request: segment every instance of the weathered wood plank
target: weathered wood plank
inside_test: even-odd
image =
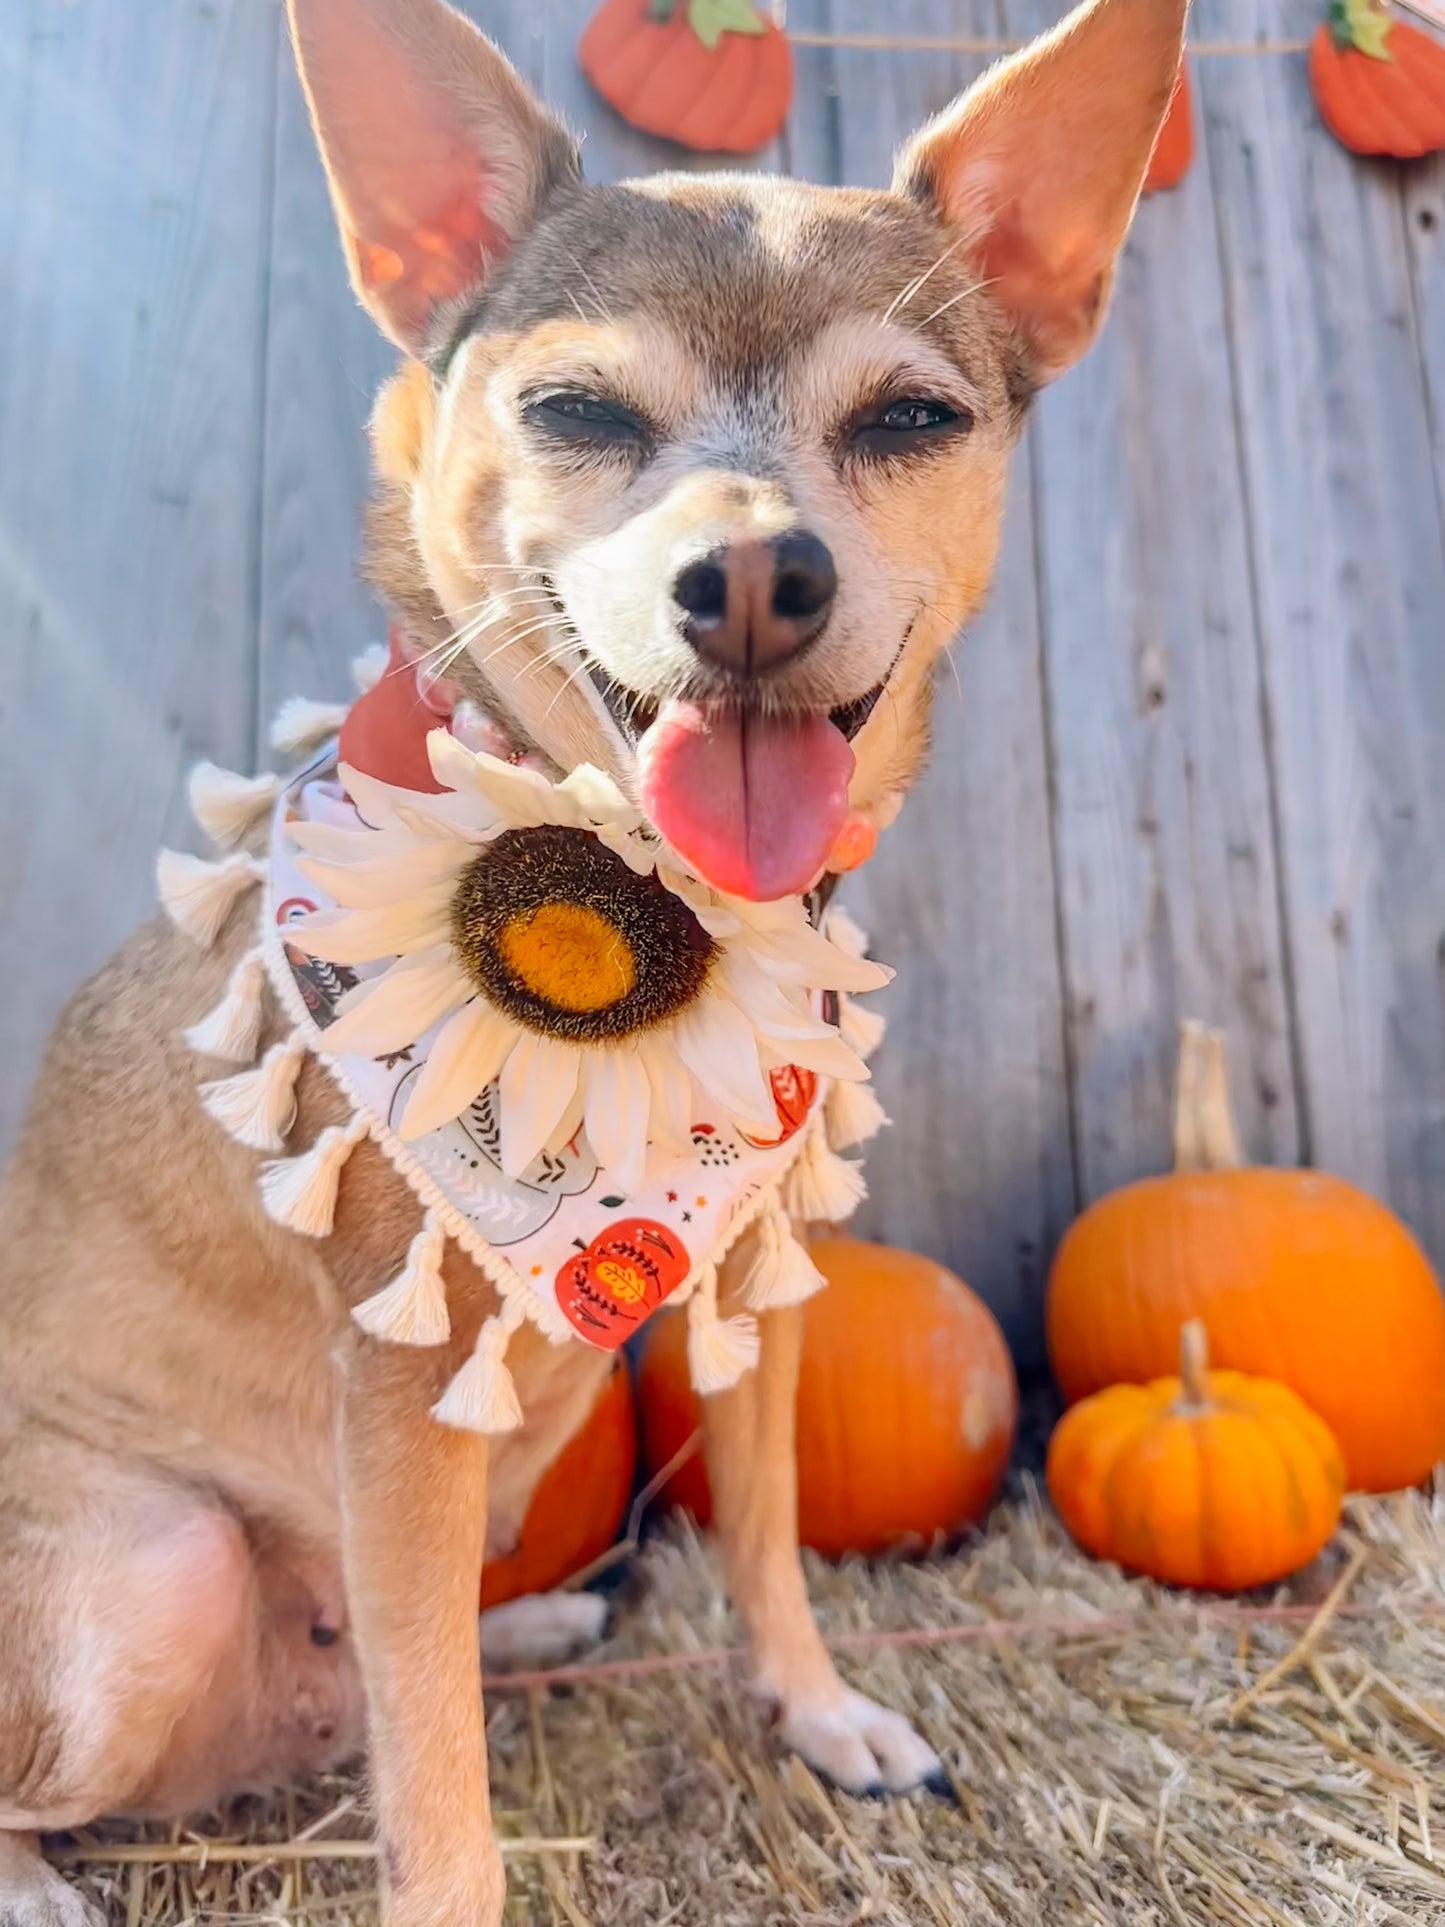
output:
[[[1231,323],[1278,794],[1280,839],[1311,1149],[1316,1160],[1391,1200],[1445,1258],[1445,1000],[1442,996],[1445,854],[1439,801],[1445,761],[1445,555],[1412,309],[1410,269],[1397,170],[1348,156],[1319,124],[1300,58],[1214,60],[1201,77]],[[1199,32],[1253,32],[1253,0],[1204,0]],[[1289,0],[1269,13],[1273,31],[1309,31],[1318,15],[1311,0]]]
[[[1055,828],[1078,1166],[1086,1199],[1168,1163],[1177,1020],[1188,1014],[1224,1026],[1234,1045],[1236,1096],[1246,1143],[1257,1157],[1289,1162],[1299,1148],[1248,540],[1208,158],[1202,155],[1180,188],[1142,203],[1100,342],[1038,405],[1034,471],[1047,682],[1053,746]],[[1047,25],[1058,11],[1052,0],[1007,0],[1006,19],[1019,34]]]
[[[0,872],[7,992],[0,1009],[0,1144],[10,1141],[46,1029],[61,998],[153,904],[153,855],[163,835],[186,836],[180,778],[195,755],[244,760],[252,734],[268,161],[278,0],[151,0],[145,7],[67,6],[56,0],[5,0],[0,7],[0,59],[8,105],[0,150],[5,292],[0,302],[0,817],[6,829]]]
[[[1445,154],[1401,167],[1407,241],[1412,274],[1414,312],[1437,489],[1445,527]]]
[[[957,1268],[997,1311],[1024,1364],[1040,1356],[1041,1297],[1048,1256],[1074,1205],[1057,951],[1029,449],[1017,455],[1002,554],[989,606],[956,647],[956,671],[942,671],[931,770],[871,865],[846,889],[900,979],[885,1001],[891,1028],[877,1068],[880,1093],[895,1123],[868,1153],[870,1197],[859,1228],[930,1253]],[[800,55],[792,156],[795,172],[818,177],[836,169],[846,184],[884,185],[900,142],[981,70],[983,59],[829,49]],[[996,34],[1000,24],[990,0],[914,0],[906,27],[921,34]],[[807,21],[842,33],[877,29],[877,10],[865,0],[842,0]]]

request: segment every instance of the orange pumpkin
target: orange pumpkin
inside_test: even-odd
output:
[[[1342,1447],[1351,1487],[1382,1492],[1420,1481],[1445,1454],[1445,1301],[1429,1265],[1411,1235],[1387,1209],[1347,1183],[1319,1172],[1243,1167],[1227,1099],[1222,1039],[1196,1025],[1185,1025],[1181,1042],[1175,1173],[1131,1184],[1090,1206],[1065,1235],[1051,1271],[1046,1308],[1048,1347],[1055,1376],[1069,1402],[1118,1382],[1144,1383],[1171,1370],[1180,1326],[1195,1317],[1206,1321],[1216,1359],[1229,1368],[1280,1380],[1322,1417]]]
[[[623,117],[643,131],[699,150],[744,153],[766,146],[782,130],[791,98],[791,52],[785,35],[748,0],[604,0],[582,33],[577,52],[580,66],[592,85]]]
[[[1143,193],[1172,189],[1182,181],[1192,161],[1194,149],[1192,94],[1186,62],[1182,62],[1166,116],[1157,138],[1143,185]]]
[[[1066,1413],[1051,1438],[1046,1473],[1049,1490],[1068,1530],[1085,1551],[1173,1585],[1234,1591],[1273,1582],[1313,1559],[1336,1529],[1345,1487],[1344,1461],[1329,1428],[1295,1394],[1271,1380],[1226,1371],[1208,1372],[1205,1327],[1194,1320],[1180,1333],[1180,1375],[1143,1386],[1118,1385],[1096,1394]]]
[[[1316,103],[1327,127],[1345,147],[1358,154],[1417,158],[1445,148],[1445,47],[1428,33],[1392,17],[1382,0],[1332,0],[1328,21],[1317,28],[1310,46],[1309,72]]]
[[[847,1238],[814,1241],[809,1250],[829,1285],[806,1302],[797,1419],[800,1542],[826,1555],[869,1553],[958,1531],[979,1517],[991,1499],[1007,1465],[1016,1416],[1017,1390],[1008,1349],[992,1313],[955,1276],[925,1257]],[[664,1467],[700,1425],[700,1408],[687,1371],[685,1320],[665,1315],[653,1320],[639,1368],[638,1387],[645,1464],[652,1473]],[[706,1524],[712,1513],[700,1454],[669,1481],[669,1496]]]
[[[636,1414],[629,1372],[620,1359],[582,1426],[543,1475],[529,1506],[515,1551],[486,1563],[481,1580],[481,1603],[484,1609],[527,1594],[552,1590],[591,1563],[614,1543],[631,1497],[636,1463]]]

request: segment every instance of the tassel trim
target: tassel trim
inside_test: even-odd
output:
[[[215,863],[179,851],[161,850],[157,862],[157,887],[161,905],[176,927],[206,948],[213,946],[238,899],[262,880],[267,870],[262,860],[242,852]]]
[[[206,1016],[183,1032],[183,1039],[193,1051],[231,1063],[244,1064],[254,1060],[261,1028],[266,977],[262,952],[258,945],[239,960],[232,972],[220,1001]]]
[[[472,1355],[453,1378],[440,1400],[432,1408],[432,1416],[450,1427],[488,1435],[512,1431],[522,1423],[522,1412],[512,1376],[504,1360],[511,1337],[524,1321],[525,1313],[520,1299],[514,1295],[505,1300],[501,1310],[483,1324]]]
[[[361,1329],[379,1340],[414,1346],[436,1346],[446,1341],[451,1332],[442,1267],[447,1236],[439,1213],[428,1208],[420,1228],[409,1245],[402,1270],[391,1283],[352,1310],[353,1319]]]
[[[802,1244],[795,1238],[787,1213],[776,1209],[759,1219],[757,1249],[740,1288],[744,1302],[756,1312],[804,1303],[827,1283]]]
[[[889,1121],[873,1089],[867,1084],[835,1081],[828,1090],[824,1104],[824,1114],[829,1145],[835,1152],[858,1146],[872,1139]]]
[[[295,1086],[307,1049],[306,1040],[298,1033],[270,1048],[256,1068],[200,1086],[200,1097],[205,1110],[236,1141],[251,1150],[281,1152],[296,1110]]]
[[[249,779],[204,760],[192,769],[188,782],[188,793],[193,816],[201,829],[220,847],[229,848],[240,842],[255,828],[273,806],[281,790],[281,778],[267,773]]]
[[[315,749],[339,731],[346,718],[349,706],[345,704],[330,704],[302,697],[291,697],[283,704],[272,724],[269,734],[270,746],[279,753],[300,755]]]
[[[329,1236],[333,1228],[342,1170],[355,1147],[369,1135],[369,1122],[360,1114],[347,1125],[327,1127],[305,1154],[263,1165],[258,1181],[264,1210],[275,1223],[303,1235],[318,1238]]]
[[[369,693],[380,681],[388,666],[389,652],[385,643],[377,642],[371,644],[351,660],[349,667],[352,681],[359,694]]]
[[[856,999],[840,993],[838,1027],[842,1039],[865,1063],[875,1054],[883,1039],[887,1028],[886,1019],[880,1014],[857,1003]]]
[[[786,1209],[793,1220],[805,1224],[841,1222],[851,1216],[866,1196],[866,1186],[860,1165],[837,1156],[828,1146],[824,1121],[816,1118],[809,1128],[808,1140],[788,1176],[785,1189]]]
[[[869,939],[863,929],[846,909],[840,904],[834,904],[828,911],[825,924],[826,935],[846,956],[855,961],[866,958],[869,947]]]
[[[723,1320],[718,1311],[718,1278],[716,1265],[706,1266],[688,1304],[688,1362],[693,1389],[702,1397],[732,1388],[749,1371],[756,1367],[760,1353],[760,1339],[756,1319],[746,1313]]]

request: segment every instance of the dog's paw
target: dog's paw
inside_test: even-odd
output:
[[[58,1873],[38,1862],[35,1877],[22,1880],[0,1880],[0,1927],[105,1927],[105,1914]]]
[[[598,1642],[606,1627],[609,1609],[605,1598],[585,1591],[572,1593],[557,1592],[529,1595],[483,1611],[478,1625],[483,1665],[489,1671],[504,1672],[557,1666]]]
[[[846,1792],[864,1796],[906,1792],[921,1786],[937,1792],[950,1787],[939,1757],[904,1717],[845,1687],[840,1697],[824,1705],[798,1704],[781,1708],[778,1730],[782,1741],[816,1771]]]

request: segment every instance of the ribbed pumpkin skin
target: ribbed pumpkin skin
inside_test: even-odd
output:
[[[1192,161],[1194,149],[1192,93],[1187,63],[1181,65],[1166,117],[1155,145],[1143,185],[1145,194],[1172,189],[1182,181]]]
[[[803,1358],[797,1406],[800,1542],[832,1558],[850,1551],[877,1554],[899,1544],[956,1532],[980,1516],[995,1492],[1007,1463],[1016,1418],[1017,1390],[1007,1346],[992,1314],[957,1278],[925,1257],[841,1237],[812,1243],[810,1253],[830,1283],[804,1306]],[[700,1424],[700,1408],[687,1379],[685,1320],[673,1317],[655,1319],[637,1375],[645,1465],[659,1470]],[[669,1495],[706,1523],[712,1511],[700,1458],[694,1458],[670,1484]]]
[[[1445,44],[1396,18],[1390,24],[1385,43],[1390,57],[1382,61],[1338,41],[1330,24],[1318,26],[1310,44],[1309,75],[1316,102],[1326,126],[1346,148],[1358,154],[1418,158],[1445,148]]]
[[[527,1594],[550,1591],[600,1556],[615,1540],[632,1493],[636,1461],[636,1414],[629,1372],[620,1360],[600,1393],[587,1419],[541,1478],[526,1516],[517,1548],[511,1555],[485,1563],[481,1585],[481,1605],[488,1608]]]
[[[791,95],[791,52],[786,37],[768,20],[759,35],[723,32],[715,48],[707,49],[688,24],[686,0],[678,0],[671,17],[662,23],[650,17],[650,0],[603,0],[584,30],[576,49],[580,67],[593,86],[626,120],[643,131],[703,151],[749,153],[768,144],[784,126]]]
[[[1281,1381],[1322,1418],[1342,1447],[1350,1487],[1371,1491],[1393,1490],[1420,1481],[1445,1454],[1445,1303],[1427,1261],[1407,1231],[1385,1208],[1341,1180],[1313,1172],[1244,1168],[1174,1174],[1129,1185],[1094,1204],[1071,1227],[1056,1256],[1047,1294],[1047,1337],[1053,1372],[1070,1403],[1111,1384],[1143,1384],[1169,1371],[1176,1359],[1181,1327],[1193,1317],[1205,1321],[1217,1365]]]
[[[1338,1520],[1344,1489],[1344,1462],[1328,1427],[1293,1394],[1269,1381],[1222,1370],[1205,1375],[1206,1403],[1196,1410],[1181,1402],[1181,1381],[1175,1377],[1146,1386],[1118,1385],[1097,1394],[1065,1413],[1050,1441],[1047,1484],[1068,1531],[1087,1552],[1175,1586],[1235,1591],[1273,1582],[1309,1562],[1327,1542]]]

